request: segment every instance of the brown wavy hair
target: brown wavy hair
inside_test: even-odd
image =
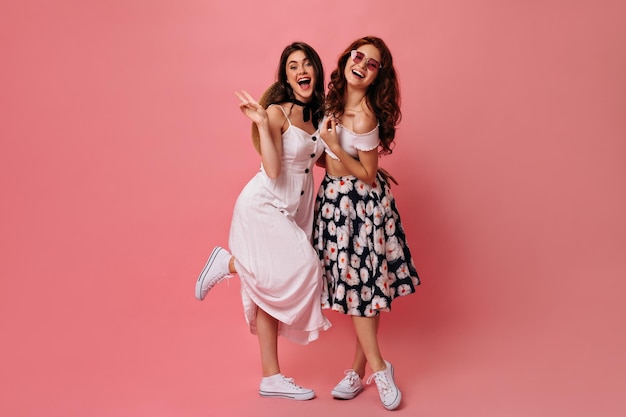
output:
[[[304,53],[311,63],[315,72],[316,80],[311,101],[311,118],[314,126],[317,126],[323,115],[323,108],[325,99],[324,84],[324,72],[322,62],[317,52],[310,46],[303,42],[294,42],[285,47],[281,55],[277,72],[277,81],[272,84],[262,95],[259,100],[259,104],[264,108],[268,108],[272,104],[279,104],[295,98],[293,90],[287,81],[287,73],[286,69],[288,57],[294,52],[299,51],[305,52]],[[260,141],[258,129],[255,123],[252,123],[252,139],[256,149],[260,154]]]
[[[379,125],[380,147],[380,154],[392,154],[396,126],[401,120],[399,84],[391,53],[382,39],[372,36],[366,36],[355,41],[340,55],[336,69],[331,73],[326,100],[325,110],[327,114],[331,114],[340,119],[344,112],[344,103],[347,84],[344,71],[352,50],[357,49],[362,45],[371,44],[380,51],[382,68],[378,69],[376,78],[368,88],[366,95],[367,104],[377,117]]]

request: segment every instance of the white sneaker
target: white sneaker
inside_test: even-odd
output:
[[[335,398],[349,400],[355,398],[364,388],[361,379],[357,373],[354,370],[350,369],[345,371],[345,377],[335,386],[331,392],[331,395]]]
[[[217,246],[213,250],[207,262],[197,280],[195,288],[195,296],[197,300],[203,300],[211,288],[225,278],[230,278],[231,276],[227,266],[231,256],[228,251],[221,247]],[[226,265],[226,269],[224,269],[224,265]]]
[[[401,401],[401,393],[394,381],[394,371],[393,367],[389,362],[385,360],[386,366],[385,370],[374,373],[368,378],[367,382],[368,386],[373,378],[379,391],[379,395],[384,407],[389,410],[393,410],[397,408]]]
[[[281,374],[277,374],[270,377],[263,378],[260,385],[260,395],[264,397],[276,397],[297,400],[308,400],[315,397],[314,391],[310,389],[301,387],[295,384],[293,378],[288,378]]]

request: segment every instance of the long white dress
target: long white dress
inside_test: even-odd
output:
[[[241,292],[245,316],[251,332],[256,335],[256,310],[257,306],[279,321],[279,335],[299,344],[306,344],[318,338],[319,332],[332,326],[321,311],[321,294],[323,286],[321,264],[318,256],[311,243],[314,201],[313,166],[325,149],[317,131],[310,134],[288,122],[289,126],[282,136],[282,164],[280,177],[273,179],[268,177],[261,166],[260,170],[243,189],[236,202],[230,230],[229,244],[241,283]]]

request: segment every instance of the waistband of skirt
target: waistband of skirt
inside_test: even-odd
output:
[[[333,180],[342,180],[355,181],[359,179],[357,177],[353,175],[337,176],[332,175],[327,172],[325,173],[325,177],[330,179]]]
[[[339,180],[352,181],[354,182],[359,180],[356,176],[352,175],[339,176],[335,176],[331,175],[327,172],[325,172],[325,178],[327,178],[334,181]],[[376,180],[377,180],[382,183],[386,182],[384,178],[381,174],[379,170],[376,175]]]

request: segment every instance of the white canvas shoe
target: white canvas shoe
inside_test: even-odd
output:
[[[345,371],[345,377],[335,386],[331,392],[331,395],[335,398],[349,400],[355,398],[364,388],[361,379],[357,373],[354,370],[350,369]]]
[[[400,391],[396,385],[394,379],[394,367],[387,361],[385,361],[386,365],[386,369],[375,373],[370,376],[367,381],[369,385],[373,379],[376,383],[381,401],[386,409],[393,410],[397,408],[400,404],[402,396]]]
[[[262,397],[274,397],[291,399],[296,400],[309,400],[315,397],[315,394],[313,390],[296,385],[292,378],[288,378],[281,374],[277,374],[270,377],[266,377],[262,379],[259,392]]]
[[[213,249],[209,258],[197,280],[195,288],[195,297],[200,301],[204,299],[211,288],[224,279],[232,276],[229,272],[227,265],[230,260],[231,254],[224,248],[218,246]],[[225,264],[227,268],[223,268]]]

